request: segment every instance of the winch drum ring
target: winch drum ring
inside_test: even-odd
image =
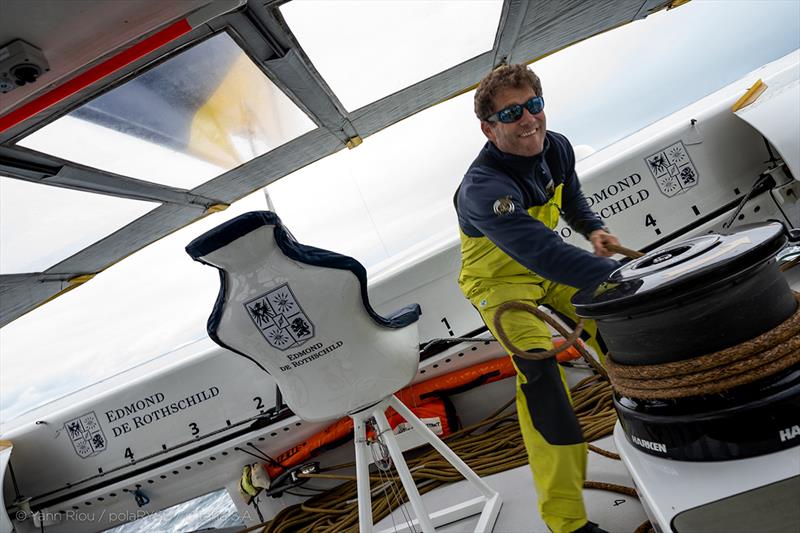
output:
[[[741,343],[775,327],[792,315],[797,307],[792,291],[773,258],[786,244],[785,228],[779,222],[744,226],[730,233],[695,237],[657,249],[612,273],[603,283],[579,291],[571,298],[578,316],[594,320],[609,350],[611,360],[624,365],[652,365],[678,361],[713,352]],[[679,250],[686,250],[658,266],[654,261],[663,254]],[[644,272],[636,273],[636,265],[645,265]]]

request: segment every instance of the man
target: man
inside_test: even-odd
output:
[[[475,112],[488,141],[468,170],[454,198],[461,232],[462,267],[458,284],[494,334],[494,315],[503,302],[517,300],[537,305],[547,305],[574,321],[578,320],[570,300],[576,290],[602,280],[619,265],[607,247],[619,241],[604,228],[600,218],[589,209],[574,171],[575,157],[571,145],[563,135],[547,131],[540,79],[524,65],[500,66],[482,80],[475,94]],[[572,408],[562,373],[554,358],[537,361],[511,356],[517,371],[517,405],[519,421],[533,474],[542,518],[554,533],[604,533],[601,529],[587,519],[582,496],[588,450]],[[543,322],[526,312],[511,310],[502,315],[501,325],[513,345],[530,353],[552,349],[551,333]],[[571,227],[591,241],[596,255],[566,243],[553,231],[561,215]],[[587,323],[584,328],[592,337],[589,344],[598,351],[595,323]]]

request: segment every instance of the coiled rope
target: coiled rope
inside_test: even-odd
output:
[[[735,387],[754,382],[782,371],[800,362],[800,293],[794,293],[799,304],[794,314],[777,327],[750,340],[716,352],[688,359],[655,365],[624,365],[613,361],[611,357],[607,358],[606,365],[614,390],[623,395],[640,399],[671,399],[720,393]]]
[[[571,334],[559,323],[533,305],[518,301],[507,302],[499,306],[493,322],[499,338],[506,348],[516,355],[526,359],[539,360],[551,357],[573,345],[598,374],[610,379],[613,389],[620,394],[639,399],[672,399],[718,393],[771,376],[800,362],[800,293],[794,293],[799,302],[795,313],[780,325],[753,339],[713,353],[669,363],[654,365],[625,365],[613,362],[612,357],[606,358],[604,369],[579,344],[575,344],[583,325],[582,319]],[[531,313],[555,328],[567,341],[562,345],[546,352],[525,352],[511,343],[500,323],[501,316],[510,310],[521,310]],[[622,254],[632,259],[643,257],[643,253],[620,246],[610,245],[611,251]],[[797,264],[799,257],[780,270],[784,271]]]
[[[798,255],[798,256],[780,266],[779,269],[781,272],[785,272],[794,267],[800,264],[800,255]]]
[[[552,357],[574,345],[586,362],[601,376],[607,377],[606,371],[581,345],[576,343],[583,329],[583,319],[578,321],[572,332],[570,332],[556,320],[533,305],[520,301],[508,301],[499,306],[493,320],[494,327],[498,337],[502,344],[515,355],[524,359],[535,360],[541,360]],[[517,347],[510,341],[501,324],[501,316],[511,310],[518,310],[528,312],[550,325],[565,338],[565,343],[548,351],[536,352],[527,352]],[[620,254],[632,259],[640,258],[645,255],[644,253],[618,245],[609,244],[605,247],[612,252]]]

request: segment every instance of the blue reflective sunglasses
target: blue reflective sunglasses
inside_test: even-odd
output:
[[[523,108],[527,108],[532,115],[539,113],[544,109],[544,101],[542,96],[535,96],[523,104],[514,104],[495,113],[486,118],[486,121],[490,121],[494,122],[498,121],[502,123],[512,123],[517,121],[523,116]]]

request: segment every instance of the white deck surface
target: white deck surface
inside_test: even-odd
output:
[[[621,428],[617,423],[614,438],[624,450],[626,463],[635,474],[640,493],[664,530],[668,529],[674,517],[683,511],[777,482],[800,474],[800,448],[795,447],[765,455],[728,461],[691,462],[671,460],[642,453],[636,450],[626,439]]]
[[[499,491],[503,500],[503,505],[494,529],[494,533],[550,533],[537,512],[537,499],[532,480],[532,475],[528,466],[524,466],[486,477],[487,483]],[[604,491],[584,490],[584,497],[589,518],[611,533],[631,533],[647,519],[643,509],[636,498]],[[601,481],[633,487],[633,482],[622,462],[606,458],[590,452],[588,465],[587,480]],[[426,507],[432,512],[478,495],[465,481],[433,490],[422,497]],[[477,521],[477,515],[436,529],[445,533],[472,532]],[[405,519],[401,511],[397,509],[393,514],[375,525],[377,531],[404,523]],[[612,437],[606,437],[592,444],[610,451],[615,451]]]

